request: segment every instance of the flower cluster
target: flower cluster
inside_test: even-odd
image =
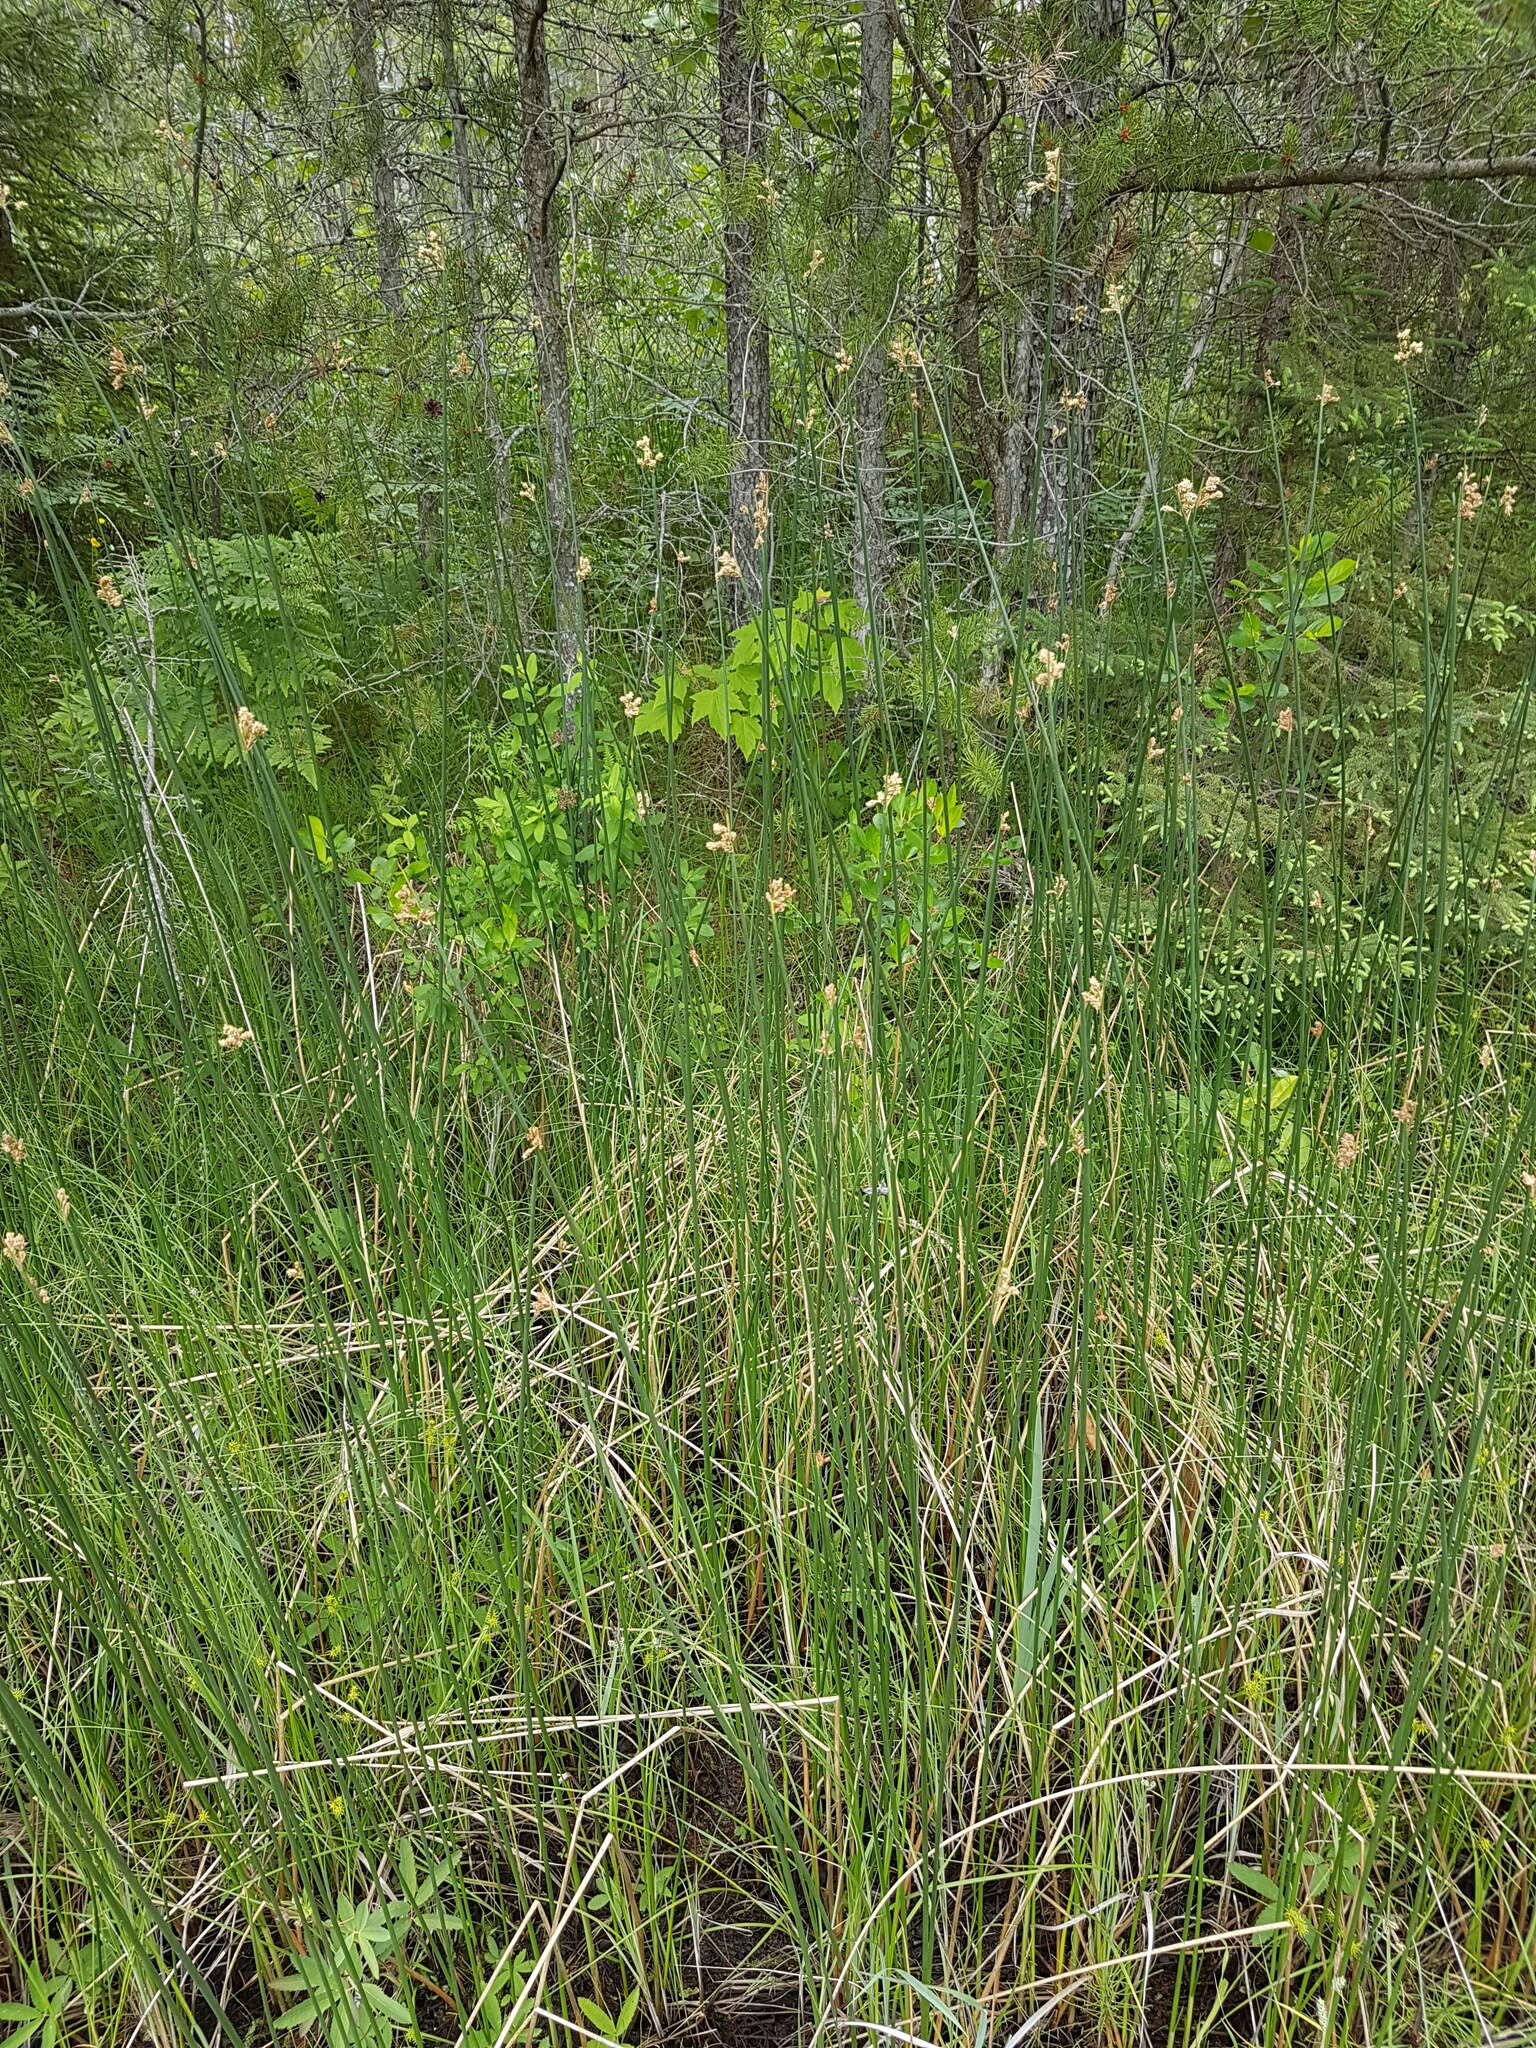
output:
[[[242,705],[237,708],[234,719],[235,728],[243,754],[249,755],[259,738],[266,734],[268,728],[247,706]]]
[[[1042,690],[1051,688],[1064,677],[1066,666],[1064,656],[1068,642],[1064,640],[1055,647],[1041,646],[1036,653],[1035,687]]]
[[[1040,179],[1030,181],[1027,188],[1028,196],[1032,197],[1041,192],[1057,193],[1061,187],[1061,144],[1044,151],[1044,174]]]
[[[1176,506],[1162,506],[1163,511],[1175,511],[1187,521],[1225,496],[1219,477],[1209,473],[1198,490],[1190,478],[1181,479],[1175,486]]]

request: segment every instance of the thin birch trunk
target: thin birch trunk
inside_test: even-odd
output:
[[[987,118],[987,90],[980,31],[985,0],[948,0],[946,21],[953,113],[946,127],[956,191],[956,221],[952,299],[952,336],[959,383],[960,417],[967,423],[968,437],[995,495],[998,487],[995,423],[988,397],[982,355],[981,206],[991,125]]]
[[[767,525],[770,422],[768,334],[755,286],[756,227],[751,212],[760,202],[765,135],[765,79],[761,52],[748,43],[745,0],[720,0],[718,22],[719,105],[724,195],[724,291],[728,409],[732,451],[728,511],[732,555],[740,574],[727,582],[733,615],[738,621],[761,607],[768,545]]]
[[[479,195],[450,4],[440,7],[438,25],[440,59],[444,90],[449,109],[454,169],[457,232],[463,263],[465,301],[471,354],[479,380],[490,466],[496,538],[494,553],[498,581],[511,599],[515,613],[521,614],[520,595],[514,562],[506,551],[505,538],[511,527],[512,503],[506,439],[502,429],[491,366],[485,300],[484,261]]]
[[[868,341],[858,373],[855,394],[860,533],[854,568],[854,594],[871,628],[877,627],[887,609],[892,556],[885,504],[888,465],[886,443],[889,383],[883,333],[875,330]],[[888,226],[893,153],[892,102],[894,31],[891,0],[865,0],[860,25],[860,90],[858,140],[860,184],[857,224],[860,247],[867,248]]]
[[[349,0],[348,17],[353,65],[359,94],[364,146],[370,182],[379,293],[382,304],[390,317],[398,317],[403,309],[403,234],[399,216],[398,197],[380,81],[372,0]]]
[[[560,212],[557,193],[567,163],[564,140],[557,152],[545,33],[548,0],[514,0],[513,15],[518,63],[522,193],[533,322],[544,473],[544,497],[551,552],[555,637],[565,696],[564,743],[588,750],[590,720],[584,685],[586,631],[573,486],[573,438],[570,380],[560,268]]]

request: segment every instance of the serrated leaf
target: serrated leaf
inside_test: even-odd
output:
[[[637,737],[658,732],[670,742],[678,738],[688,722],[687,690],[680,686],[670,690],[664,685],[636,717],[632,728]]]

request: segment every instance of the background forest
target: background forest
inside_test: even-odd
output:
[[[0,2042],[7,2048],[566,2044],[1487,2048],[1536,2024],[1532,1443],[1536,1423],[1532,688],[1536,675],[1536,24],[1526,0],[503,0],[0,0]]]

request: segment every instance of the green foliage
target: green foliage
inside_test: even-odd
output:
[[[1337,608],[1338,597],[1358,566],[1352,558],[1334,556],[1335,535],[1309,535],[1297,542],[1285,567],[1233,585],[1227,596],[1241,607],[1237,621],[1225,634],[1225,644],[1231,656],[1252,656],[1246,680],[1234,681],[1227,673],[1214,680],[1202,698],[1207,710],[1224,724],[1236,703],[1257,700],[1262,704],[1289,694],[1284,675],[1304,655],[1320,648],[1340,630],[1344,620]]]
[[[633,723],[637,737],[655,733],[675,742],[689,724],[705,723],[749,761],[777,741],[786,720],[810,718],[818,705],[836,713],[864,673],[865,654],[857,635],[862,620],[855,607],[820,590],[805,592],[734,629],[726,656],[717,664],[695,662],[665,675]]]
[[[1531,699],[1536,555],[1524,458],[1534,250],[1522,186],[1492,176],[1225,194],[1181,182],[1518,146],[1536,105],[1523,19],[1467,7],[902,8],[886,225],[858,235],[861,13],[747,2],[768,171],[721,187],[715,5],[550,10],[554,273],[571,390],[535,364],[515,45],[503,17],[449,9],[103,15],[88,2],[4,19],[20,64],[1,67],[0,204],[0,1031],[0,2048],[315,2040],[336,2048],[819,2036],[934,2042],[1483,2043],[1532,2006],[1532,1559],[1521,1460],[1534,1420]],[[721,232],[741,219],[771,390],[760,615],[736,620]],[[568,498],[586,644],[553,630]],[[892,573],[862,618],[844,592],[882,515]]]
[[[463,1923],[438,1902],[454,1868],[453,1857],[419,1868],[409,1836],[399,1842],[399,1892],[361,1901],[343,1893],[325,1919],[312,1922],[314,1944],[273,1987],[281,1993],[302,1994],[274,2022],[280,2033],[301,2029],[322,2034],[328,2048],[388,2048],[401,2029],[415,2029],[413,2010],[381,1982],[385,1965],[397,1959],[412,1934],[452,1932]]]

